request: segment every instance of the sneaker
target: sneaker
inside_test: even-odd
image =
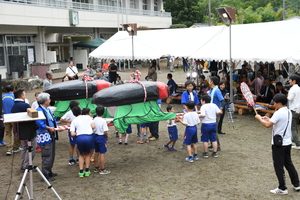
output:
[[[55,177],[59,174],[51,172],[50,172],[49,175],[49,177]]]
[[[191,162],[192,163],[193,162],[193,158],[192,157],[188,157],[185,159],[187,162]]]
[[[105,169],[104,170],[100,170],[99,174],[103,175],[110,174],[112,172],[110,171],[109,171]]]
[[[4,141],[0,141],[0,146],[6,146],[6,143]]]
[[[139,144],[143,144],[145,142],[142,140],[138,140],[137,143]]]
[[[120,138],[119,143],[120,144],[122,144],[122,140]]]
[[[138,131],[137,136],[140,137],[140,133]]]
[[[144,140],[144,143],[149,143],[149,140]]]
[[[201,155],[205,158],[208,158],[208,153],[206,152]]]
[[[51,182],[57,180],[53,177],[51,177],[47,178],[48,181]]]
[[[14,153],[15,153],[19,152],[23,149],[21,145],[18,149],[14,149],[13,152]]]
[[[199,158],[199,156],[198,155],[194,155],[193,158],[194,160],[198,160]]]
[[[168,150],[169,150],[169,146],[166,144],[162,146],[164,147],[164,148]]]
[[[6,155],[8,155],[8,156],[13,154],[13,150],[7,150]]]
[[[150,141],[154,141],[158,139],[158,138],[153,137],[149,139]]]
[[[78,174],[80,178],[83,178],[85,176],[85,172],[81,173],[79,172]]]
[[[94,172],[97,173],[99,173],[99,168],[94,168]]]
[[[169,148],[168,150],[172,151],[176,151],[178,150],[173,147]]]
[[[273,190],[270,190],[270,192],[274,194],[287,195],[288,194],[288,190],[287,189],[283,190],[282,190],[278,188],[277,188]]]
[[[213,152],[212,154],[212,158],[213,157],[217,158],[218,157],[218,153],[217,152]]]
[[[300,150],[298,149],[300,149],[300,146],[295,146],[297,145],[291,147],[294,149]]]
[[[221,147],[218,146],[217,149],[217,151],[221,151]]]
[[[36,150],[36,152],[41,152],[41,148],[39,147],[37,147]]]
[[[294,190],[298,192],[300,191],[300,186],[296,187],[294,187]]]
[[[126,140],[124,144],[127,145],[128,145],[128,142]]]
[[[69,165],[72,165],[70,166],[75,165],[78,163],[73,159],[70,159],[72,160],[69,160]]]
[[[90,176],[91,174],[90,169],[89,171],[85,171],[84,174],[86,177]]]

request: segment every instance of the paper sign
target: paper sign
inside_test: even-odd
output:
[[[253,107],[255,105],[254,101],[253,96],[248,86],[245,82],[242,82],[240,86],[240,88],[242,92],[242,93],[246,100],[249,105]]]

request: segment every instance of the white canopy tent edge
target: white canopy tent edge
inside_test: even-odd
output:
[[[226,26],[215,26],[213,27],[177,29],[151,30],[138,31],[137,36],[134,36],[134,59],[156,59],[167,53],[175,57],[186,57],[207,60],[229,60],[229,28]],[[300,63],[300,18],[292,20],[273,22],[250,24],[232,25],[232,61],[239,61],[244,60],[249,61],[268,61],[281,62],[286,61],[290,63]],[[103,44],[89,54],[90,57],[112,59],[132,59],[132,37],[125,31],[118,32]]]

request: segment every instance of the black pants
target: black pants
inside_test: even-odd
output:
[[[150,125],[150,127],[149,127],[151,135],[156,138],[159,138],[159,133],[158,135],[159,129],[159,122],[151,122]]]
[[[217,115],[216,120],[217,127],[216,128],[216,134],[217,144],[219,148],[220,146],[220,142],[218,137],[218,133],[219,125],[218,126],[220,119],[220,115]]]
[[[220,116],[217,126],[217,133],[221,133],[222,131],[222,127],[223,121],[225,114],[225,106],[222,110],[222,114]]]
[[[291,157],[291,145],[285,146],[276,146],[272,145],[272,151],[273,163],[275,171],[279,184],[278,188],[282,190],[283,190],[287,189],[285,179],[285,174],[284,167],[285,167],[289,174],[292,183],[294,187],[298,187],[299,185],[299,179],[298,174],[292,162]]]

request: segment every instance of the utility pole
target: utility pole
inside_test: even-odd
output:
[[[283,0],[283,15],[282,13],[283,17],[283,21],[285,18],[285,8],[286,10],[285,5],[285,0]]]
[[[211,26],[211,2],[212,1],[208,0],[208,25]]]

